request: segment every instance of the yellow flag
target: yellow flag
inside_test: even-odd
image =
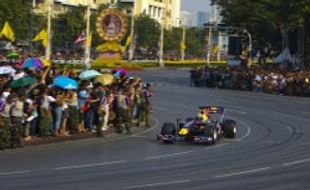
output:
[[[126,48],[130,45],[132,40],[130,34],[127,39],[125,44],[125,48]]]
[[[47,47],[48,43],[48,34],[46,29],[44,29],[39,33],[37,34],[33,40],[34,42],[41,41],[42,41],[43,46],[46,47]]]
[[[216,45],[213,50],[213,53],[218,53],[220,50],[220,46],[218,45]]]
[[[11,27],[10,26],[8,22],[6,22],[2,30],[1,35],[3,35],[8,39],[12,41],[15,41],[15,34]]]
[[[87,38],[87,42],[86,46],[89,47],[91,47],[92,43],[92,32],[90,32],[88,37]]]
[[[186,46],[183,40],[180,44],[180,50],[182,51],[186,50]]]

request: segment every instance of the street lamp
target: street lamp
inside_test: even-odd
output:
[[[163,9],[163,13],[161,27],[160,41],[159,54],[159,64],[161,68],[164,68],[165,67],[163,58],[164,44],[164,29],[165,17],[165,13],[166,15],[165,9]]]
[[[253,40],[252,36],[248,30],[246,29],[244,29],[243,32],[247,34],[249,39],[249,43],[248,50],[249,56],[248,67],[251,67],[252,58],[252,54]]]

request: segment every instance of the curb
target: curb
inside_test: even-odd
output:
[[[119,133],[115,133],[114,131],[114,127],[113,127],[108,130],[109,131],[103,132],[103,137],[98,137],[97,138],[96,133],[90,132],[85,132],[85,133],[68,136],[48,137],[33,137],[33,139],[26,141],[22,139],[22,143],[23,147],[27,147],[43,145],[59,143],[65,142],[82,140],[89,139],[93,139],[106,138]],[[151,118],[151,127],[149,128],[143,126],[141,127],[131,127],[131,131],[134,132],[130,135],[134,136],[135,134],[142,133],[145,131],[146,131],[153,127],[156,123],[155,119],[152,116]]]

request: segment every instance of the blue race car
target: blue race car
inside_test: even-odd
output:
[[[164,143],[182,142],[205,143],[216,143],[220,137],[235,138],[237,131],[237,126],[235,120],[228,119],[224,119],[225,111],[224,107],[212,106],[201,106],[199,108],[202,114],[206,114],[200,117],[192,118],[188,118],[184,121],[177,119],[176,125],[173,123],[165,123],[162,127],[161,133],[157,135],[157,140]]]

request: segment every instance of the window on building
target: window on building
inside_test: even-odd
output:
[[[152,6],[149,6],[149,10],[148,13],[151,17],[152,13]]]

